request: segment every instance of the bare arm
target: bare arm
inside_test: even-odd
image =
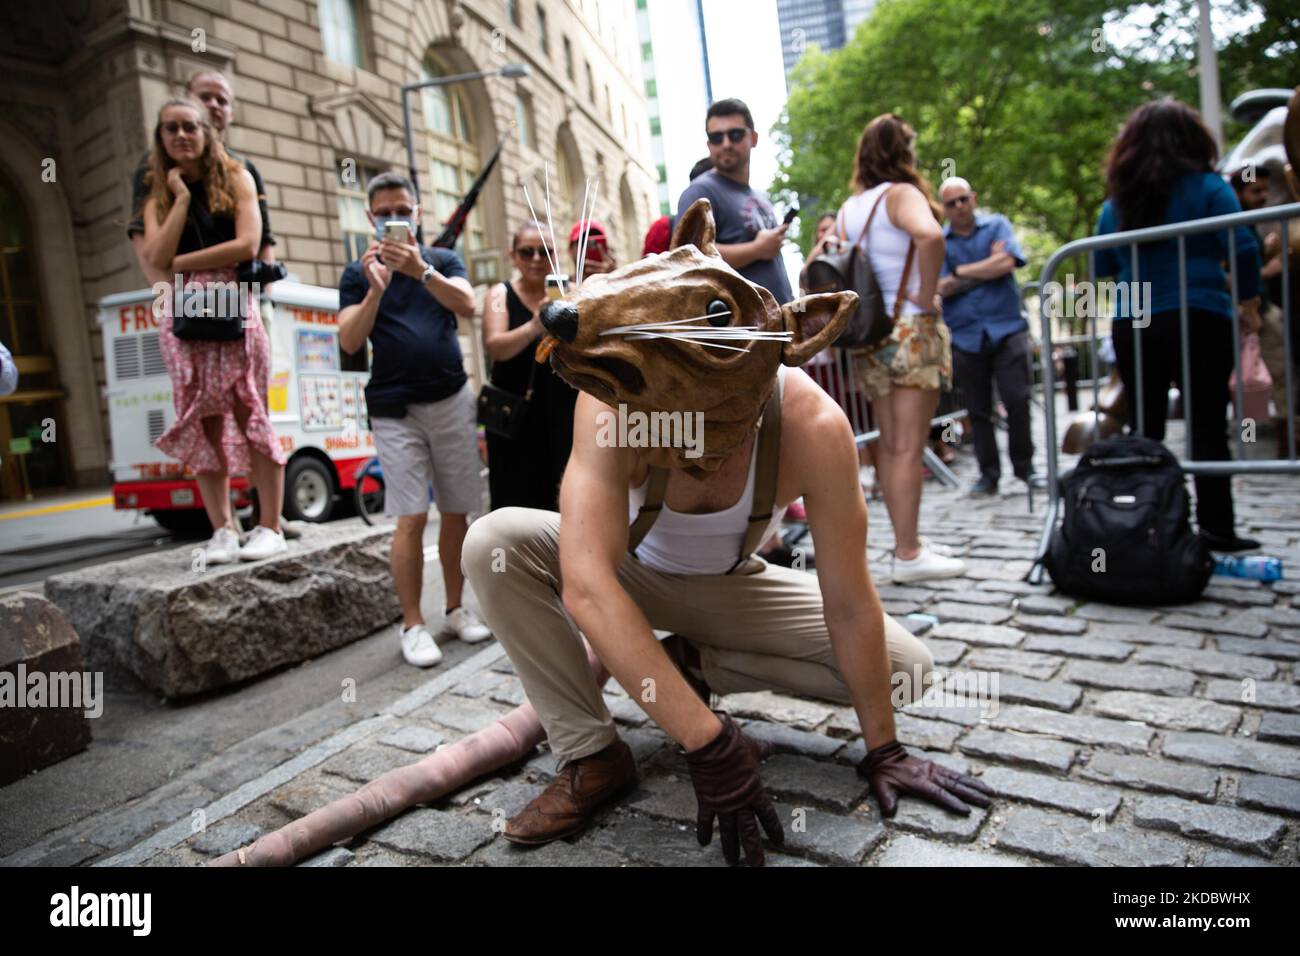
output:
[[[129,239],[139,267],[144,275],[148,285],[152,286],[160,281],[165,282],[172,281],[170,277],[162,270],[156,268],[147,257],[145,233],[133,233]]]
[[[920,285],[913,301],[927,311],[932,311],[938,279],[944,256],[944,239],[942,230],[933,215],[929,205],[924,196],[916,187],[906,184],[890,190],[886,198],[887,210],[891,221],[910,235],[916,247],[915,265],[919,270]]]
[[[255,189],[251,175],[242,166],[235,180],[236,202],[236,235],[234,239],[196,251],[176,256],[171,265],[174,270],[180,272],[189,272],[198,270],[234,267],[257,256],[261,238],[261,217],[257,206]]]
[[[573,448],[561,487],[561,518],[560,552],[564,605],[611,674],[661,727],[687,751],[696,750],[713,740],[721,730],[721,723],[691,689],[659,645],[643,613],[618,581],[617,570],[626,554],[628,539],[628,483],[636,461],[632,449],[597,446],[598,414],[612,409],[583,392],[579,394],[575,411]],[[652,696],[642,693],[647,686],[655,688]]]
[[[141,242],[142,264],[147,277],[159,277],[166,281],[172,281],[173,259],[186,223],[191,197],[187,191],[175,197],[172,206],[160,224],[157,220],[157,205],[153,198],[146,199],[142,214],[145,230],[144,237]]]
[[[858,479],[858,460],[851,428],[843,413],[825,393],[815,388],[802,389],[787,375],[791,393],[782,419],[792,427],[783,430],[782,458],[798,465],[799,481],[818,558],[817,576],[824,602],[824,615],[838,669],[849,690],[869,749],[887,743],[896,737],[891,694],[891,671],[885,636],[883,610],[869,573],[866,554],[867,514]]]
[[[760,230],[753,240],[744,243],[732,244],[717,244],[718,252],[724,260],[735,269],[739,269],[758,261],[767,261],[780,256],[781,246],[789,226],[781,223],[776,228]]]
[[[483,321],[484,350],[493,361],[507,360],[516,356],[543,333],[538,312],[534,312],[532,319],[515,329],[509,329],[506,288],[504,282],[490,290],[485,303]]]

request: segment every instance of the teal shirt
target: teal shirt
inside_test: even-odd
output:
[[[1227,230],[1185,236],[1188,308],[1220,313],[1229,319],[1233,315],[1226,264],[1229,254]],[[1233,189],[1216,173],[1191,173],[1178,178],[1162,221],[1166,224],[1220,216],[1242,211]],[[1178,251],[1177,238],[1139,245],[1139,282],[1151,282],[1151,314],[1180,310]],[[1259,295],[1261,263],[1258,244],[1250,227],[1240,226],[1235,229],[1238,293],[1239,301]],[[1115,276],[1122,284],[1132,280],[1132,255],[1130,245],[1095,251],[1095,271],[1098,278]],[[1120,232],[1112,199],[1105,200],[1095,232],[1100,235]],[[1121,314],[1116,319],[1130,319],[1129,296],[1119,297]]]

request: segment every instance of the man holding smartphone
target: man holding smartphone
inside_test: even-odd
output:
[[[446,596],[446,620],[443,630],[471,643],[486,639],[492,634],[462,602],[461,548],[468,527],[467,514],[482,510],[483,486],[476,431],[476,402],[466,374],[456,332],[456,315],[472,316],[476,304],[463,262],[452,250],[419,246],[414,238],[421,214],[411,182],[391,171],[374,177],[368,185],[368,216],[377,232],[359,261],[347,265],[339,286],[339,337],[341,347],[350,354],[363,349],[368,337],[373,347],[373,365],[365,396],[385,482],[385,512],[398,518],[389,560],[403,614],[401,641],[405,660],[418,667],[439,663],[442,653],[425,623],[420,606],[423,575],[423,533],[426,525],[431,484],[441,519],[438,545]]]
[[[609,238],[604,226],[594,220],[580,220],[572,227],[569,237],[569,247],[574,270],[572,277],[576,282],[579,266],[580,244],[584,231],[587,235],[585,254],[586,262],[581,266],[583,278],[598,273],[608,273],[617,269],[617,263],[609,246]]]
[[[744,277],[770,291],[780,305],[792,300],[790,281],[782,256],[782,245],[792,217],[780,224],[771,203],[764,192],[750,188],[750,153],[758,141],[751,112],[745,103],[738,99],[723,99],[711,105],[706,113],[706,135],[713,168],[692,180],[679,199],[678,218],[699,198],[709,198],[717,232],[716,245],[723,259]]]

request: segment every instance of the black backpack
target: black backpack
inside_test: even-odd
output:
[[[800,284],[809,294],[829,293],[851,290],[858,294],[857,305],[833,347],[842,348],[869,348],[889,337],[901,308],[908,285],[916,244],[909,241],[906,259],[892,313],[887,309],[882,290],[872,268],[865,242],[876,212],[892,186],[882,190],[874,203],[857,243],[847,244],[844,223],[844,211],[842,207],[837,215],[837,230],[842,244],[837,252],[823,253],[806,266],[801,276]]]
[[[1190,506],[1184,474],[1171,452],[1158,442],[1135,436],[1121,436],[1093,443],[1083,455],[1076,468],[1059,480],[1065,515],[1043,560],[1058,590],[1066,594],[1118,604],[1141,605],[1179,604],[1196,600],[1204,590],[1214,566],[1207,543],[1189,527]]]

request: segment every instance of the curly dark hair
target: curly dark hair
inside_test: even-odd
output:
[[[1110,149],[1106,162],[1107,196],[1114,206],[1120,231],[1161,225],[1177,179],[1190,173],[1213,172],[1218,158],[1218,148],[1211,133],[1193,108],[1172,98],[1163,98],[1141,105],[1130,116]]]

